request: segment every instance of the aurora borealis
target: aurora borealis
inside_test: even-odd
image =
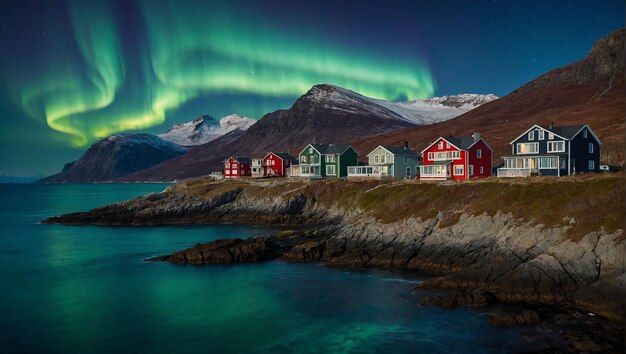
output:
[[[218,116],[234,113],[257,118],[270,111],[287,107],[316,83],[330,83],[357,91],[367,96],[392,100],[409,100],[437,95],[470,92],[503,95],[543,72],[584,56],[592,43],[621,23],[617,11],[624,5],[612,0],[603,8],[591,2],[554,1],[561,14],[556,25],[567,26],[561,32],[548,22],[554,10],[543,2],[501,5],[493,1],[442,1],[437,4],[397,0],[385,2],[366,0],[357,2],[315,1],[276,1],[74,0],[48,1],[8,1],[0,4],[1,27],[0,108],[2,125],[0,174],[50,173],[76,157],[98,138],[125,131],[163,132],[173,124],[188,121],[203,113]],[[599,24],[592,31],[575,29],[577,19],[589,21],[588,11],[597,11]],[[528,11],[538,16],[528,18]]]
[[[207,1],[198,1],[179,6],[176,1],[166,2],[143,1],[135,6],[139,15],[135,20],[147,35],[140,40],[125,43],[121,33],[126,30],[116,22],[117,11],[112,2],[101,1],[87,2],[77,0],[67,2],[67,14],[71,27],[69,33],[62,32],[50,34],[59,42],[66,38],[72,39],[71,46],[64,46],[52,60],[36,68],[29,68],[22,85],[14,87],[13,95],[17,103],[33,118],[43,121],[52,129],[64,133],[71,146],[82,147],[99,138],[122,131],[144,129],[163,123],[168,112],[199,96],[224,92],[252,94],[264,97],[297,97],[317,83],[328,82],[374,97],[388,99],[430,97],[434,92],[434,84],[427,66],[415,60],[411,62],[365,54],[358,55],[315,37],[314,33],[289,33],[285,30],[277,30],[257,19],[243,15],[225,5],[216,8]],[[266,111],[239,112],[259,117]]]

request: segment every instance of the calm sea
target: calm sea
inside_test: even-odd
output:
[[[445,310],[419,305],[420,293],[412,291],[421,279],[383,271],[355,271],[329,268],[318,264],[290,264],[277,261],[262,264],[227,266],[178,266],[142,261],[147,257],[168,253],[210,240],[268,234],[271,230],[246,226],[111,227],[73,227],[39,224],[40,220],[53,215],[82,210],[165,189],[163,184],[89,184],[85,185],[0,185],[0,353],[38,352],[81,353],[147,352],[152,353],[256,352],[263,353],[296,352],[300,353],[413,352],[420,353],[505,352],[519,350],[525,343],[520,337],[520,329],[503,329],[490,326],[486,315],[479,309]]]

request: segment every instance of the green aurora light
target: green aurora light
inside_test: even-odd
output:
[[[105,1],[70,1],[68,5],[69,30],[61,26],[49,36],[52,55],[47,56],[41,65],[23,64],[28,66],[18,79],[21,85],[14,85],[13,98],[27,114],[46,123],[51,128],[66,135],[68,144],[80,148],[99,138],[122,131],[144,129],[164,123],[167,113],[194,99],[215,93],[250,94],[271,98],[297,97],[316,84],[329,83],[350,89],[370,97],[392,100],[400,98],[413,99],[428,97],[434,95],[434,82],[426,63],[414,60],[403,60],[390,55],[382,55],[360,48],[347,48],[312,31],[281,28],[275,23],[248,15],[240,9],[200,1],[180,7],[175,3],[144,1],[138,7],[143,36],[128,36],[124,27],[120,25],[115,8]],[[55,45],[67,42],[65,46]]]

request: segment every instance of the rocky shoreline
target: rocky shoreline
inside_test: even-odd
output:
[[[586,234],[577,240],[568,239],[567,234],[575,221],[557,215],[561,220],[555,225],[540,224],[533,220],[526,220],[504,211],[477,214],[464,210],[440,210],[431,217],[411,215],[384,222],[375,217],[376,212],[352,205],[348,207],[325,202],[325,193],[346,194],[346,190],[322,192],[309,184],[260,185],[252,183],[211,183],[204,181],[181,182],[161,194],[154,194],[84,212],[50,218],[44,222],[72,225],[143,225],[232,222],[307,227],[299,230],[278,232],[274,235],[243,240],[222,240],[199,245],[171,254],[150,259],[177,264],[229,264],[247,262],[261,262],[276,259],[293,262],[323,262],[331,266],[388,268],[416,272],[426,272],[437,275],[419,287],[434,294],[423,302],[443,307],[488,305],[498,303],[527,304],[575,308],[574,312],[584,314],[581,318],[569,318],[564,314],[554,323],[589,323],[578,327],[572,324],[569,334],[560,333],[570,351],[584,351],[623,352],[624,318],[624,303],[626,284],[623,261],[624,234],[622,229],[610,230],[603,228]],[[496,325],[523,325],[554,322],[556,317],[525,308],[516,312],[493,315],[492,322]],[[355,196],[349,195],[346,200],[362,200],[371,189],[398,188],[384,184],[365,189],[362,185]],[[340,188],[330,184],[327,188]]]

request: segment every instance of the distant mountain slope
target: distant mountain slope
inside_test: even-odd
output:
[[[185,153],[186,149],[178,145],[150,134],[118,134],[103,139],[95,143],[76,161],[67,164],[60,173],[43,179],[38,182],[101,182],[112,181],[121,176],[149,167]]]
[[[373,100],[374,102],[395,112],[411,123],[418,125],[426,125],[451,119],[467,112],[481,105],[492,101],[499,98],[492,94],[483,95],[481,94],[462,94],[459,95],[435,97],[427,99],[404,102],[393,102],[381,100]]]
[[[533,124],[556,125],[589,124],[603,142],[601,159],[602,163],[619,164],[624,163],[624,115],[626,111],[626,101],[623,96],[626,91],[624,64],[626,58],[624,50],[626,30],[621,29],[608,35],[596,43],[587,57],[579,61],[551,71],[522,86],[508,95],[492,102],[487,103],[473,110],[451,120],[426,126],[414,127],[366,139],[355,139],[351,141],[362,155],[379,144],[400,144],[407,140],[416,151],[422,150],[436,138],[441,135],[467,136],[476,131],[480,131],[485,139],[494,149],[494,165],[500,164],[502,155],[510,154],[510,147],[508,143]]]
[[[286,151],[296,149],[310,142],[337,142],[361,138],[414,126],[409,121],[397,113],[357,93],[330,85],[316,85],[294,103],[291,108],[268,113],[243,133],[232,132],[206,144],[194,148],[183,157],[177,158],[128,176],[124,180],[171,180],[201,175],[220,168],[221,162],[226,156],[235,154],[244,155],[261,155],[270,150]]]
[[[216,139],[225,134],[236,129],[246,130],[256,122],[257,120],[232,114],[218,120],[213,117],[208,115],[203,115],[190,122],[175,125],[165,133],[158,136],[162,139],[173,142],[179,145],[187,146],[200,145]]]

